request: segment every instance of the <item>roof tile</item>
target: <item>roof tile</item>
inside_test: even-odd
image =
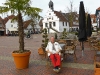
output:
[[[28,21],[24,21],[24,22],[23,25],[24,23],[24,28],[27,28],[28,26],[32,21],[33,20],[26,20]]]
[[[63,14],[64,13],[62,13],[58,11],[54,11],[54,12],[56,15],[60,20],[61,21],[67,22],[67,20]]]

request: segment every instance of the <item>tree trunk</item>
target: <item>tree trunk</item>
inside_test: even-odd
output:
[[[22,53],[24,50],[24,33],[23,26],[23,22],[21,13],[19,13],[18,16],[18,27],[19,39],[19,49]]]

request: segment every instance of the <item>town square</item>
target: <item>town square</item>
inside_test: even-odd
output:
[[[19,45],[18,40],[18,36],[1,36],[0,43],[1,41],[0,46],[0,67],[1,65],[0,70],[0,74],[3,75],[55,75],[58,73],[56,73],[51,69],[53,68],[52,65],[48,67],[47,63],[46,63],[47,61],[43,55],[39,55],[38,52],[38,50],[41,46],[42,35],[40,34],[33,34],[33,39],[25,39],[25,49],[31,50],[30,62],[29,63],[29,68],[21,70],[16,69],[13,58],[11,53],[12,53],[13,50],[17,50]],[[94,75],[94,60],[93,60],[95,52],[92,48],[90,51],[90,47],[88,43],[86,41],[85,46],[85,52],[84,50],[85,55],[82,57],[81,53],[81,49],[79,45],[79,43],[76,49],[77,62],[75,63],[73,58],[74,57],[69,55],[67,59],[63,61],[62,66],[61,72],[58,74],[62,75]],[[53,36],[53,34],[49,35],[52,36]]]
[[[4,0],[6,1],[2,1],[1,0],[2,4],[0,4],[0,75],[100,75],[100,6],[94,4],[94,7],[88,8],[92,5],[93,1],[91,1],[87,6],[88,1],[84,0],[83,1],[77,0],[79,1],[70,0],[66,2],[69,4],[64,10],[63,4],[64,2],[61,1],[51,0],[41,2],[33,0]],[[75,3],[77,8],[75,8],[74,4]],[[34,4],[35,6],[32,5]]]

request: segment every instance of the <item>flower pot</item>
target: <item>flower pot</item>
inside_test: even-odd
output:
[[[95,70],[95,75],[100,75],[100,62],[96,62],[94,63],[95,67],[94,72]]]
[[[12,53],[12,55],[14,58],[15,65],[17,69],[23,69],[28,68],[29,64],[29,60],[31,52],[26,52],[24,53]]]

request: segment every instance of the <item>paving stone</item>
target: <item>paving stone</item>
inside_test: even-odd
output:
[[[13,50],[18,50],[19,46],[18,39],[19,41],[18,36],[14,37],[9,36],[8,38],[8,36],[4,36],[0,37],[0,43],[1,41],[0,46],[0,75],[58,75],[58,74],[53,71],[53,66],[48,66],[46,65],[47,61],[46,60],[43,56],[38,54],[38,48],[40,48],[42,43],[42,34],[33,34],[33,38],[31,39],[25,39],[25,49],[31,50],[30,62],[29,63],[29,68],[21,70],[16,69],[15,66],[13,58],[11,52],[12,54]],[[84,50],[84,55],[82,58],[81,52],[81,48],[79,42],[76,50],[77,61],[75,64],[73,57],[74,56],[68,56],[63,62],[61,70],[59,73],[59,75],[90,75],[94,75],[94,60],[93,62],[95,52],[92,48],[90,51],[90,47],[87,41],[86,43],[85,41],[84,45],[85,49]],[[49,34],[49,39],[50,37],[50,36],[54,36],[54,34]]]

